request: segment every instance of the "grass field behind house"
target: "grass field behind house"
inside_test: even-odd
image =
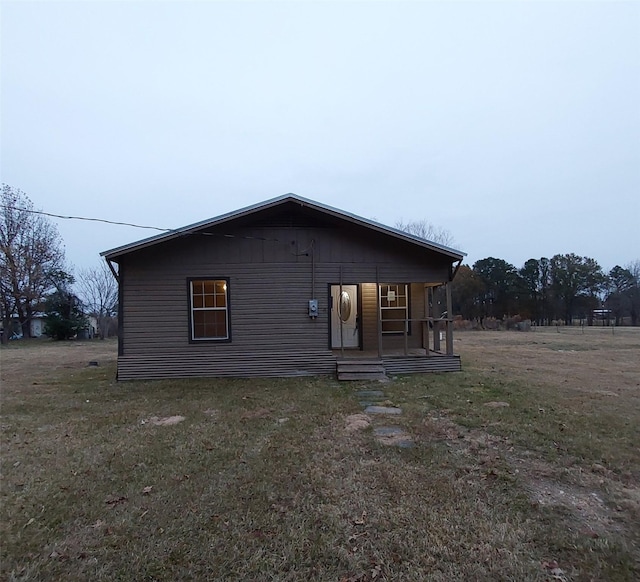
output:
[[[638,580],[640,572],[640,329],[568,329],[529,332],[467,332],[456,335],[455,350],[463,356],[463,373],[400,376],[387,383],[339,383],[330,378],[190,380],[116,383],[114,342],[57,343],[37,341],[17,343],[1,350],[2,388],[1,578],[8,580],[315,580],[319,581],[432,580]],[[361,388],[383,390],[389,402],[404,409],[400,417],[375,419],[368,429],[347,431],[348,416],[363,412],[354,391]],[[402,427],[416,444],[410,448],[389,447],[376,439],[373,428],[384,424]],[[163,425],[155,422],[179,415],[184,421]]]

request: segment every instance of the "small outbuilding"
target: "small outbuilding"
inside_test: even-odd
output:
[[[188,377],[250,376],[297,376],[341,373],[342,378],[373,377],[379,373],[403,373],[460,370],[460,358],[454,353],[450,286],[464,253],[293,194],[289,194],[102,253],[119,281],[119,325],[118,378],[122,380]]]

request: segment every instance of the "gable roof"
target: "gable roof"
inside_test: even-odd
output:
[[[215,217],[144,239],[100,253],[104,257],[108,260],[115,260],[122,255],[193,233],[203,229],[220,225],[256,214],[261,211],[278,207],[288,203],[294,202],[315,212],[367,228],[445,255],[455,260],[462,260],[466,253],[454,249],[413,235],[408,233],[330,206],[290,193]]]

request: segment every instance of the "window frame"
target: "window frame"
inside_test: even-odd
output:
[[[187,277],[187,284],[188,308],[188,335],[190,344],[215,343],[230,343],[232,339],[231,326],[230,277],[224,277],[202,276],[200,277]],[[193,315],[195,310],[200,311],[224,311],[226,318],[226,337],[214,337],[194,338],[194,332],[195,332]],[[212,307],[208,308],[198,308],[194,307],[193,294],[193,281],[222,282],[226,285],[225,294],[225,308]]]
[[[410,337],[412,328],[411,321],[409,321],[411,317],[411,284],[407,283],[390,283],[386,282],[378,284],[378,304],[379,308],[378,315],[380,322],[382,335],[387,336],[402,336],[405,334],[405,330],[384,330],[384,325],[383,312],[395,310],[404,310],[406,321],[406,334]],[[382,307],[383,297],[388,297],[388,295],[383,296],[382,291],[382,287],[401,287],[404,286],[405,290],[406,305],[403,307],[393,306],[395,307]],[[401,322],[386,322],[394,324],[401,325]]]

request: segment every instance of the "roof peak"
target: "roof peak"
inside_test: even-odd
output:
[[[110,260],[127,253],[136,250],[175,238],[209,226],[214,226],[250,215],[262,210],[272,208],[289,201],[297,202],[314,210],[340,219],[347,220],[360,225],[419,245],[447,255],[457,260],[461,260],[467,254],[457,250],[411,234],[383,224],[293,193],[287,193],[249,206],[157,235],[126,245],[102,252],[101,255]]]

